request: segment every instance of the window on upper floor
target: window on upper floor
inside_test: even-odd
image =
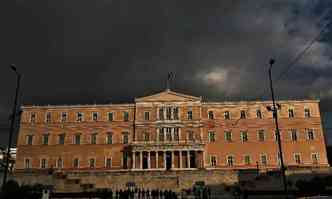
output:
[[[51,121],[51,114],[52,113],[48,112],[46,114],[46,123],[50,123]]]
[[[309,108],[305,108],[304,111],[305,118],[310,118],[311,117],[310,110]]]
[[[215,155],[211,155],[213,156],[210,156],[210,164],[212,167],[216,167],[217,163],[217,157]]]
[[[127,132],[123,132],[123,136],[122,134],[123,138],[123,144],[128,144],[129,142],[129,133]]]
[[[230,112],[229,111],[225,111],[224,114],[224,119],[226,120],[230,120]]]
[[[297,141],[298,140],[297,131],[296,129],[291,129],[290,132],[291,136],[291,140],[293,141]]]
[[[44,145],[48,145],[49,141],[49,134],[43,134],[42,137],[42,144]]]
[[[123,120],[125,121],[129,121],[129,113],[126,111],[124,111],[123,114]]]
[[[213,131],[209,131],[208,134],[208,139],[209,143],[211,143],[215,142],[215,132]]]
[[[26,135],[26,144],[28,145],[32,145],[33,143],[33,135]]]
[[[112,168],[112,159],[110,158],[106,158],[105,161],[105,167],[109,169]]]
[[[68,118],[68,113],[66,112],[62,112],[61,115],[61,122],[66,122]]]
[[[256,118],[261,119],[262,119],[262,115],[261,110],[256,110]]]
[[[188,131],[188,140],[190,141],[194,141],[194,132],[192,131]]]
[[[319,157],[318,153],[312,153],[311,155],[311,159],[313,164],[318,164],[319,158]]]
[[[179,108],[178,107],[174,107],[173,110],[173,119],[175,120],[179,120]]]
[[[225,140],[225,141],[230,142],[232,141],[232,135],[231,131],[226,131],[224,132]]]
[[[172,141],[172,135],[171,128],[166,128],[166,141]]]
[[[92,120],[94,121],[98,121],[98,114],[99,116],[98,112],[93,112],[92,115]]]
[[[267,155],[266,154],[262,154],[260,157],[261,161],[261,164],[265,166],[269,163],[268,162]]]
[[[144,112],[144,120],[146,121],[150,120],[150,112]]]
[[[164,108],[159,108],[159,120],[164,120]]]
[[[241,109],[240,115],[240,119],[246,119],[246,111],[242,110]]]
[[[47,168],[48,164],[47,166],[47,159],[43,158],[42,160],[41,158],[40,167],[40,168],[45,169],[43,168]]]
[[[65,142],[65,134],[62,134],[58,135],[58,144],[63,145]]]
[[[144,132],[143,134],[143,138],[145,142],[151,141],[150,140],[150,136],[148,132]]]
[[[250,155],[244,155],[244,161],[245,165],[250,165],[251,163],[251,159]]]
[[[261,142],[265,141],[265,131],[263,130],[258,130],[258,140]]]
[[[78,134],[74,135],[73,145],[74,144],[79,145],[81,141],[81,135],[79,134]]]
[[[31,167],[31,162],[32,162],[30,158],[26,158],[24,162],[24,168],[26,169],[30,169]]]
[[[56,167],[60,169],[64,168],[63,167],[63,162],[62,158],[59,158],[56,163]]]
[[[208,111],[208,119],[213,120],[214,119],[214,115],[213,111]]]
[[[299,153],[295,153],[294,155],[294,159],[296,164],[301,164],[301,157]]]
[[[293,108],[289,108],[288,110],[288,114],[289,118],[294,118],[294,109]]]
[[[95,168],[95,159],[94,158],[90,158],[89,161],[89,167],[91,168]]]
[[[113,142],[113,135],[110,131],[108,134],[107,132],[106,141],[107,144],[112,144]]]
[[[164,134],[165,136],[164,132],[164,128],[160,128],[159,131],[159,141],[164,141]]]
[[[314,140],[314,133],[313,129],[306,129],[307,136],[307,140]]]
[[[84,119],[84,114],[81,112],[77,112],[76,115],[76,121],[78,122],[82,122]]]
[[[36,121],[36,113],[32,112],[31,113],[30,118],[30,122],[33,123],[37,122]]]
[[[274,137],[276,142],[278,142],[278,136],[280,136],[280,141],[281,139],[280,133],[279,135],[277,130],[275,130],[274,133]]]
[[[187,114],[187,118],[188,120],[192,120],[193,119],[193,115],[192,110],[188,110]]]
[[[92,133],[94,134],[91,134],[90,140],[90,144],[97,144],[97,133]]]
[[[75,168],[79,168],[80,166],[80,162],[78,158],[75,158],[73,161],[73,167]]]
[[[174,129],[174,139],[175,141],[179,141],[179,129],[180,128],[176,127]]]
[[[114,119],[114,113],[113,112],[109,112],[108,115],[108,121],[113,121]]]
[[[235,160],[234,156],[230,155],[228,155],[226,161],[227,161],[227,165],[229,166],[233,166],[235,161]]]
[[[248,135],[247,131],[241,131],[240,134],[242,143],[243,142],[247,142],[248,140]]]
[[[167,107],[166,110],[166,120],[171,120],[172,110],[172,108],[171,107]]]

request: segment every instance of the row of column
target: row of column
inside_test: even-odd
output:
[[[174,151],[143,151],[133,152],[132,155],[132,169],[167,169],[167,156],[170,155],[171,157],[171,162],[169,167],[172,168],[177,168],[181,169],[190,168],[194,168],[197,166],[202,167],[203,165],[203,159],[202,157],[199,159],[200,156],[197,154],[200,153],[204,155],[203,151],[189,151],[191,150],[185,151],[178,151],[172,150]],[[151,153],[155,153],[155,166],[152,168],[151,161]],[[159,153],[162,153],[163,162],[162,160],[163,166],[159,168],[159,162],[160,158]],[[175,167],[175,152],[179,153],[178,154],[178,167]],[[183,152],[185,152],[186,159],[185,160],[186,165],[183,165]],[[144,154],[142,153],[146,153],[147,157],[146,162],[147,160],[145,167],[144,166],[144,158]],[[195,165],[191,165],[191,157],[194,158],[193,162],[195,162]],[[140,158],[139,159],[139,163],[137,164],[136,158]],[[198,160],[202,161],[199,163],[197,163],[197,159]],[[137,155],[139,153],[138,157],[136,157]]]

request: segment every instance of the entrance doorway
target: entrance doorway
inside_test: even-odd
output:
[[[170,170],[172,167],[172,153],[168,151],[167,153],[166,151],[166,170]]]

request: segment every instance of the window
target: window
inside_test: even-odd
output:
[[[179,109],[180,108],[177,107],[173,108],[173,118],[174,120],[178,120],[179,118]]]
[[[92,115],[92,120],[94,121],[98,121],[98,112],[93,112]]]
[[[97,144],[97,133],[93,133],[91,136],[90,143],[91,144]]]
[[[160,128],[159,131],[159,141],[164,141],[164,128]]]
[[[295,153],[294,155],[294,159],[296,163],[297,164],[301,164],[301,158],[299,153]]]
[[[318,164],[318,162],[319,158],[318,153],[312,153],[311,155],[312,163],[314,164]]]
[[[208,134],[208,140],[210,143],[215,142],[215,132],[213,131],[209,131]]]
[[[280,140],[281,140],[281,136],[279,135],[277,130],[275,130],[274,133],[275,141],[278,142],[278,136],[280,136]]]
[[[164,120],[164,109],[163,108],[159,108],[159,120]]]
[[[42,137],[42,144],[44,145],[48,145],[49,139],[49,134],[44,134]]]
[[[123,117],[124,121],[129,121],[129,114],[126,110],[124,113],[123,111]]]
[[[250,155],[245,155],[244,157],[244,161],[245,165],[250,165],[251,164],[251,160]]]
[[[261,119],[262,119],[262,115],[261,110],[256,110],[256,118]]]
[[[67,112],[62,112],[61,115],[61,122],[66,122],[68,118],[67,118],[68,116]]]
[[[314,134],[313,129],[306,129],[307,133],[307,139],[310,140],[314,140]]]
[[[75,144],[79,145],[80,143],[80,138],[81,138],[80,134],[76,134],[75,136],[74,134],[74,144]]]
[[[229,166],[233,166],[234,164],[234,156],[230,156],[232,155],[228,156],[227,157],[227,165]]]
[[[112,167],[112,159],[110,158],[106,158],[105,163],[105,167],[108,168],[108,169]]]
[[[33,143],[33,135],[27,135],[26,138],[26,144],[28,145],[32,145]]]
[[[259,130],[258,133],[258,140],[261,142],[265,141],[265,134],[264,130]]]
[[[107,135],[106,140],[107,145],[108,144],[112,144],[113,143],[113,139],[112,134],[110,131]]]
[[[58,144],[59,144],[63,145],[65,141],[65,134],[61,134],[59,135],[58,136]]]
[[[230,112],[229,111],[225,111],[224,114],[224,119],[226,120],[230,120]]]
[[[149,133],[148,132],[144,132],[144,141],[146,141],[146,142],[150,140]]]
[[[227,142],[231,142],[232,140],[232,133],[229,131],[225,131],[224,134],[225,135],[225,139]]]
[[[179,128],[174,128],[174,139],[175,141],[179,141]]]
[[[248,140],[248,138],[247,131],[241,131],[240,137],[241,135],[241,141],[243,142],[247,142]]]
[[[262,154],[261,157],[261,164],[263,165],[267,165],[267,155],[266,154]]]
[[[213,111],[208,111],[208,119],[213,120],[214,119],[214,115]]]
[[[166,110],[166,120],[171,120],[172,107],[171,109],[171,107],[167,107]]]
[[[30,116],[30,121],[31,123],[35,123],[36,119],[36,113],[32,112]]]
[[[210,156],[210,164],[212,167],[216,167],[217,163],[217,159],[216,156]]]
[[[309,108],[305,108],[304,111],[305,114],[305,118],[310,118],[311,117],[310,110]]]
[[[89,161],[89,167],[91,168],[95,168],[95,159],[93,158],[92,157]]]
[[[171,128],[166,128],[166,140],[168,141],[172,141],[172,139]]]
[[[63,161],[60,157],[57,161],[57,166],[56,164],[57,168],[61,169],[62,167],[63,169]]]
[[[194,141],[194,132],[192,131],[188,131],[188,140],[190,141]]]
[[[77,112],[76,115],[77,119],[75,120],[78,122],[82,122],[83,120],[83,113],[81,112]]]
[[[49,123],[51,122],[51,114],[52,113],[48,112],[46,114],[46,122]]]
[[[26,169],[30,169],[31,167],[31,160],[28,158],[26,158],[24,164],[24,168]]]
[[[80,167],[79,160],[78,158],[75,158],[73,162],[73,167],[75,168],[79,168]]]
[[[189,110],[187,113],[187,118],[188,120],[192,120],[193,119],[192,110]]]
[[[241,120],[242,119],[246,119],[246,112],[243,110],[241,110],[240,115]]]
[[[150,121],[150,116],[149,118],[150,114],[149,112],[144,112],[144,120],[148,121],[149,119]]]
[[[294,109],[293,108],[289,108],[288,110],[288,114],[289,118],[294,118]]]
[[[126,132],[124,133],[123,134],[123,144],[128,144],[129,140],[129,136],[127,132]]]
[[[47,160],[45,159],[41,159],[40,168],[47,168]]]
[[[108,121],[113,121],[114,119],[114,113],[113,112],[109,112],[108,115]]]
[[[296,129],[292,129],[290,130],[291,136],[291,140],[293,141],[297,141],[298,137],[297,136],[297,130]]]

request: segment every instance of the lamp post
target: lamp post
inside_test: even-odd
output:
[[[280,158],[281,169],[283,181],[284,189],[285,194],[287,195],[287,185],[285,172],[285,168],[283,160],[283,156],[281,143],[280,134],[278,123],[278,115],[277,113],[280,108],[280,106],[278,103],[276,106],[275,100],[273,87],[272,78],[272,67],[275,62],[274,58],[273,60],[272,58],[269,63],[270,64],[269,71],[270,88],[272,97],[273,107],[267,107],[268,110],[273,112],[273,114],[275,122],[276,130],[276,134],[278,145],[279,152]]]
[[[17,79],[16,86],[16,90],[15,95],[14,104],[11,117],[11,122],[9,134],[8,145],[6,157],[5,169],[3,178],[2,189],[6,183],[8,171],[9,165],[10,150],[12,141],[12,139],[14,128],[16,118],[17,110],[17,106],[18,96],[20,85],[21,75],[17,70],[16,66],[13,64],[10,65],[11,70],[15,72],[16,76],[16,81]]]

